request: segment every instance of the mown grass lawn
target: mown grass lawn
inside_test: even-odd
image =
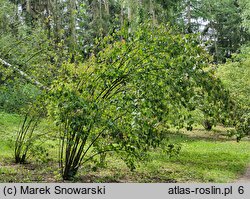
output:
[[[250,145],[249,141],[243,141],[239,143],[233,140],[213,138],[213,134],[207,135],[212,137],[191,137],[181,133],[176,136],[175,141],[182,142],[182,148],[180,153],[178,157],[174,157],[170,159],[164,159],[164,154],[154,154],[155,159],[153,163],[152,162],[152,167],[157,168],[157,164],[164,169],[170,169],[172,172],[171,177],[177,180],[177,182],[231,182],[238,178],[238,176],[244,173],[246,167],[250,161]]]
[[[239,176],[243,174],[247,166],[250,162],[250,143],[248,138],[243,139],[241,142],[237,142],[233,139],[226,136],[226,130],[220,126],[210,132],[204,131],[201,127],[197,127],[194,131],[190,132],[185,131],[166,133],[166,144],[171,143],[182,146],[178,156],[169,157],[167,153],[159,149],[155,149],[151,151],[148,161],[138,163],[138,167],[135,171],[131,172],[121,160],[113,154],[107,156],[107,164],[102,168],[96,168],[93,164],[89,163],[85,165],[79,170],[78,175],[72,180],[75,182],[234,182]],[[14,147],[15,135],[20,124],[21,117],[13,114],[0,113],[0,182],[62,182],[59,172],[57,160],[58,153],[56,149],[58,142],[54,141],[47,141],[42,144],[47,149],[49,157],[45,160],[38,159],[37,155],[30,156],[28,164],[19,165],[14,163],[13,155]],[[43,122],[39,129],[44,133],[51,130],[46,122]]]

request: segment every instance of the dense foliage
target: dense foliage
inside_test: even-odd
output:
[[[143,1],[121,0],[48,0],[44,1],[26,0],[0,0],[0,110],[26,115],[16,141],[16,162],[24,162],[29,149],[36,124],[36,117],[57,121],[60,143],[60,164],[63,178],[68,179],[74,176],[81,165],[88,161],[98,162],[97,157],[104,161],[107,154],[116,152],[131,169],[135,168],[137,158],[146,158],[148,149],[159,146],[169,128],[186,128],[191,131],[194,123],[202,123],[208,131],[217,124],[233,127],[238,140],[249,133],[249,53],[243,53],[248,50],[249,34],[249,5],[248,1],[226,0],[221,1],[209,0],[147,0]],[[244,44],[246,48],[240,48]]]
[[[65,64],[62,68],[60,76],[52,85],[50,106],[51,114],[55,116],[61,126],[62,142],[62,158],[64,158],[64,177],[67,178],[75,173],[84,160],[87,153],[91,148],[91,153],[99,154],[108,151],[117,151],[123,155],[125,160],[131,168],[134,168],[133,156],[143,157],[143,153],[151,146],[156,147],[162,139],[162,133],[158,131],[157,126],[167,124],[175,126],[184,126],[185,116],[181,111],[183,107],[189,109],[194,106],[196,93],[201,81],[206,55],[202,48],[197,45],[197,41],[194,36],[177,34],[165,27],[158,27],[149,25],[149,27],[144,27],[127,40],[120,40],[123,34],[119,33],[105,38],[100,45],[103,49],[97,55],[93,54],[87,62],[81,65]]]
[[[250,67],[249,50],[246,46],[241,49],[241,54],[234,56],[235,62],[229,62],[226,64],[219,67],[217,72],[226,88],[230,89],[230,94],[232,99],[234,100],[233,109],[231,109],[231,119],[236,127],[236,131],[233,131],[233,134],[236,134],[239,138],[247,134],[250,135],[250,101],[249,97],[250,89],[250,83],[249,79],[250,71]]]

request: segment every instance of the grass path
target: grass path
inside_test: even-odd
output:
[[[247,169],[245,174],[241,177],[239,178],[237,182],[242,183],[250,183],[250,164]]]

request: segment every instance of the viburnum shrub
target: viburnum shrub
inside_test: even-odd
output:
[[[65,63],[59,71],[59,78],[54,81],[49,92],[49,112],[56,120],[60,128],[61,147],[60,154],[60,163],[63,179],[69,179],[75,175],[80,166],[89,161],[95,161],[97,156],[113,151],[119,155],[131,169],[135,168],[136,159],[145,157],[147,152],[150,148],[159,146],[164,136],[163,132],[158,127],[163,124],[182,128],[186,124],[191,126],[193,122],[187,123],[188,111],[184,112],[181,110],[194,110],[199,100],[198,95],[203,89],[209,76],[203,69],[207,67],[208,56],[200,45],[196,36],[191,34],[180,34],[168,27],[147,25],[143,25],[132,35],[128,36],[122,31],[106,37],[98,43],[99,53],[94,54],[85,62],[77,65]]]

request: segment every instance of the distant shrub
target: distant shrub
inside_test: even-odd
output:
[[[230,93],[234,98],[236,100],[243,106],[245,107],[249,107],[250,105],[250,100],[249,96],[250,90],[250,56],[247,58],[243,58],[239,60],[236,62],[231,62],[227,64],[219,66],[217,73],[218,75],[221,79],[226,88],[230,89]]]
[[[225,86],[230,92],[230,97],[231,95],[235,103],[232,103],[233,108],[229,116],[229,124],[234,126],[236,128],[230,131],[230,135],[235,135],[238,141],[246,135],[250,135],[250,100],[249,96],[250,90],[250,53],[249,48],[243,48],[242,53],[235,56],[234,58],[234,62],[230,62],[226,64],[219,66],[218,71],[217,69],[217,74],[220,78]]]
[[[24,110],[26,110],[28,105],[31,104],[39,93],[39,90],[34,86],[30,84],[16,83],[18,84],[14,84],[2,85],[0,88],[0,109],[3,111],[10,113],[23,113]]]

